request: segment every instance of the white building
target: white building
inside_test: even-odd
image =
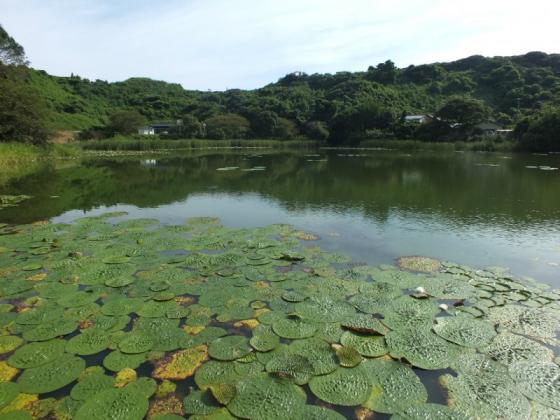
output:
[[[147,127],[142,127],[139,129],[138,130],[138,134],[141,135],[155,135],[155,130],[154,128],[150,126],[145,126]]]

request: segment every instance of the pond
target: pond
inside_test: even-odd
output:
[[[556,418],[560,413],[559,367],[560,283],[560,156],[415,152],[351,149],[324,150],[208,149],[186,153],[95,157],[47,164],[34,174],[0,187],[0,195],[21,196],[0,210],[0,419],[45,416],[82,419],[96,418],[173,420],[185,416],[199,419],[361,418],[427,419],[506,418]]]
[[[127,211],[133,217],[154,217],[166,223],[180,224],[189,216],[218,216],[227,227],[254,227],[277,223],[287,223],[314,233],[322,238],[320,245],[329,250],[343,252],[356,260],[371,264],[391,263],[401,255],[423,255],[480,267],[505,266],[518,276],[530,276],[560,288],[560,171],[537,168],[560,168],[560,155],[506,155],[487,153],[449,153],[352,150],[286,151],[256,150],[199,151],[179,157],[162,156],[92,159],[78,165],[50,167],[7,188],[0,189],[0,194],[26,194],[34,197],[16,208],[1,211],[0,222],[27,223],[42,219],[65,222],[81,217],[111,211]],[[235,166],[242,169],[227,171],[216,170]],[[245,171],[263,165],[265,170]]]

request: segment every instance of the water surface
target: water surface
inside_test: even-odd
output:
[[[110,211],[128,211],[131,217],[155,217],[166,223],[177,224],[192,216],[217,216],[229,227],[252,227],[278,223],[288,223],[319,235],[321,239],[319,245],[327,250],[348,254],[356,260],[370,264],[391,263],[401,255],[424,255],[479,267],[494,266],[509,267],[515,275],[530,276],[560,288],[560,171],[547,169],[560,167],[560,155],[508,155],[489,153],[458,153],[357,150],[273,151],[264,149],[202,150],[177,156],[165,155],[99,158],[53,163],[32,175],[0,188],[0,194],[28,194],[34,197],[16,208],[0,210],[0,222],[26,223],[42,219],[65,223],[79,217]],[[230,171],[216,170],[225,167],[240,167]],[[264,166],[264,170],[242,170]]]

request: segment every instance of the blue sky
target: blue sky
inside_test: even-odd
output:
[[[292,71],[300,70],[309,73],[365,70],[369,66],[391,58],[400,68],[412,64],[452,60],[475,54],[492,55],[521,54],[530,51],[560,52],[560,32],[557,21],[560,14],[560,2],[553,0],[472,0],[468,1],[428,0],[108,0],[0,0],[0,24],[25,47],[33,66],[57,75],[68,75],[72,72],[88,78],[115,81],[140,76],[180,83],[187,89],[258,88]]]

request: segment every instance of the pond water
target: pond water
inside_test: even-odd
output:
[[[149,418],[160,409],[183,413],[189,404],[205,411],[208,396],[195,388],[212,387],[211,409],[217,417],[266,418],[366,418],[361,404],[383,420],[396,412],[406,418],[465,418],[556,418],[559,412],[557,380],[559,359],[560,294],[529,278],[560,288],[560,169],[560,155],[509,155],[482,153],[442,153],[344,149],[328,150],[207,149],[175,154],[100,156],[45,164],[37,173],[0,187],[0,194],[31,196],[14,207],[0,208],[0,392],[5,397],[0,413],[17,411],[24,394],[40,394],[40,402],[22,407],[27,411],[39,410],[53,396],[57,407],[72,418],[89,419],[94,411],[104,418],[115,418],[106,408],[124,404],[128,419],[142,419],[150,404]],[[142,378],[118,390],[113,386],[115,373],[131,367]],[[155,381],[173,380],[177,391],[154,397]],[[86,366],[102,366],[102,373],[83,373]],[[45,219],[70,225],[29,224]],[[112,212],[100,218],[77,219]]]
[[[391,263],[401,255],[423,255],[478,267],[497,266],[507,267],[517,276],[529,276],[560,288],[560,169],[560,155],[507,155],[491,153],[460,153],[353,150],[273,151],[265,149],[242,149],[238,150],[202,150],[177,156],[162,155],[84,159],[81,163],[65,162],[49,165],[36,174],[0,188],[0,194],[26,194],[34,197],[15,208],[0,210],[0,223],[26,223],[43,219],[66,222],[87,215],[94,215],[109,211],[127,211],[131,217],[155,217],[165,223],[180,224],[189,216],[218,216],[227,227],[265,226],[274,223],[287,223],[318,235],[321,239],[319,245],[326,250],[344,253],[356,260],[370,264]],[[232,167],[240,169],[217,170]]]

